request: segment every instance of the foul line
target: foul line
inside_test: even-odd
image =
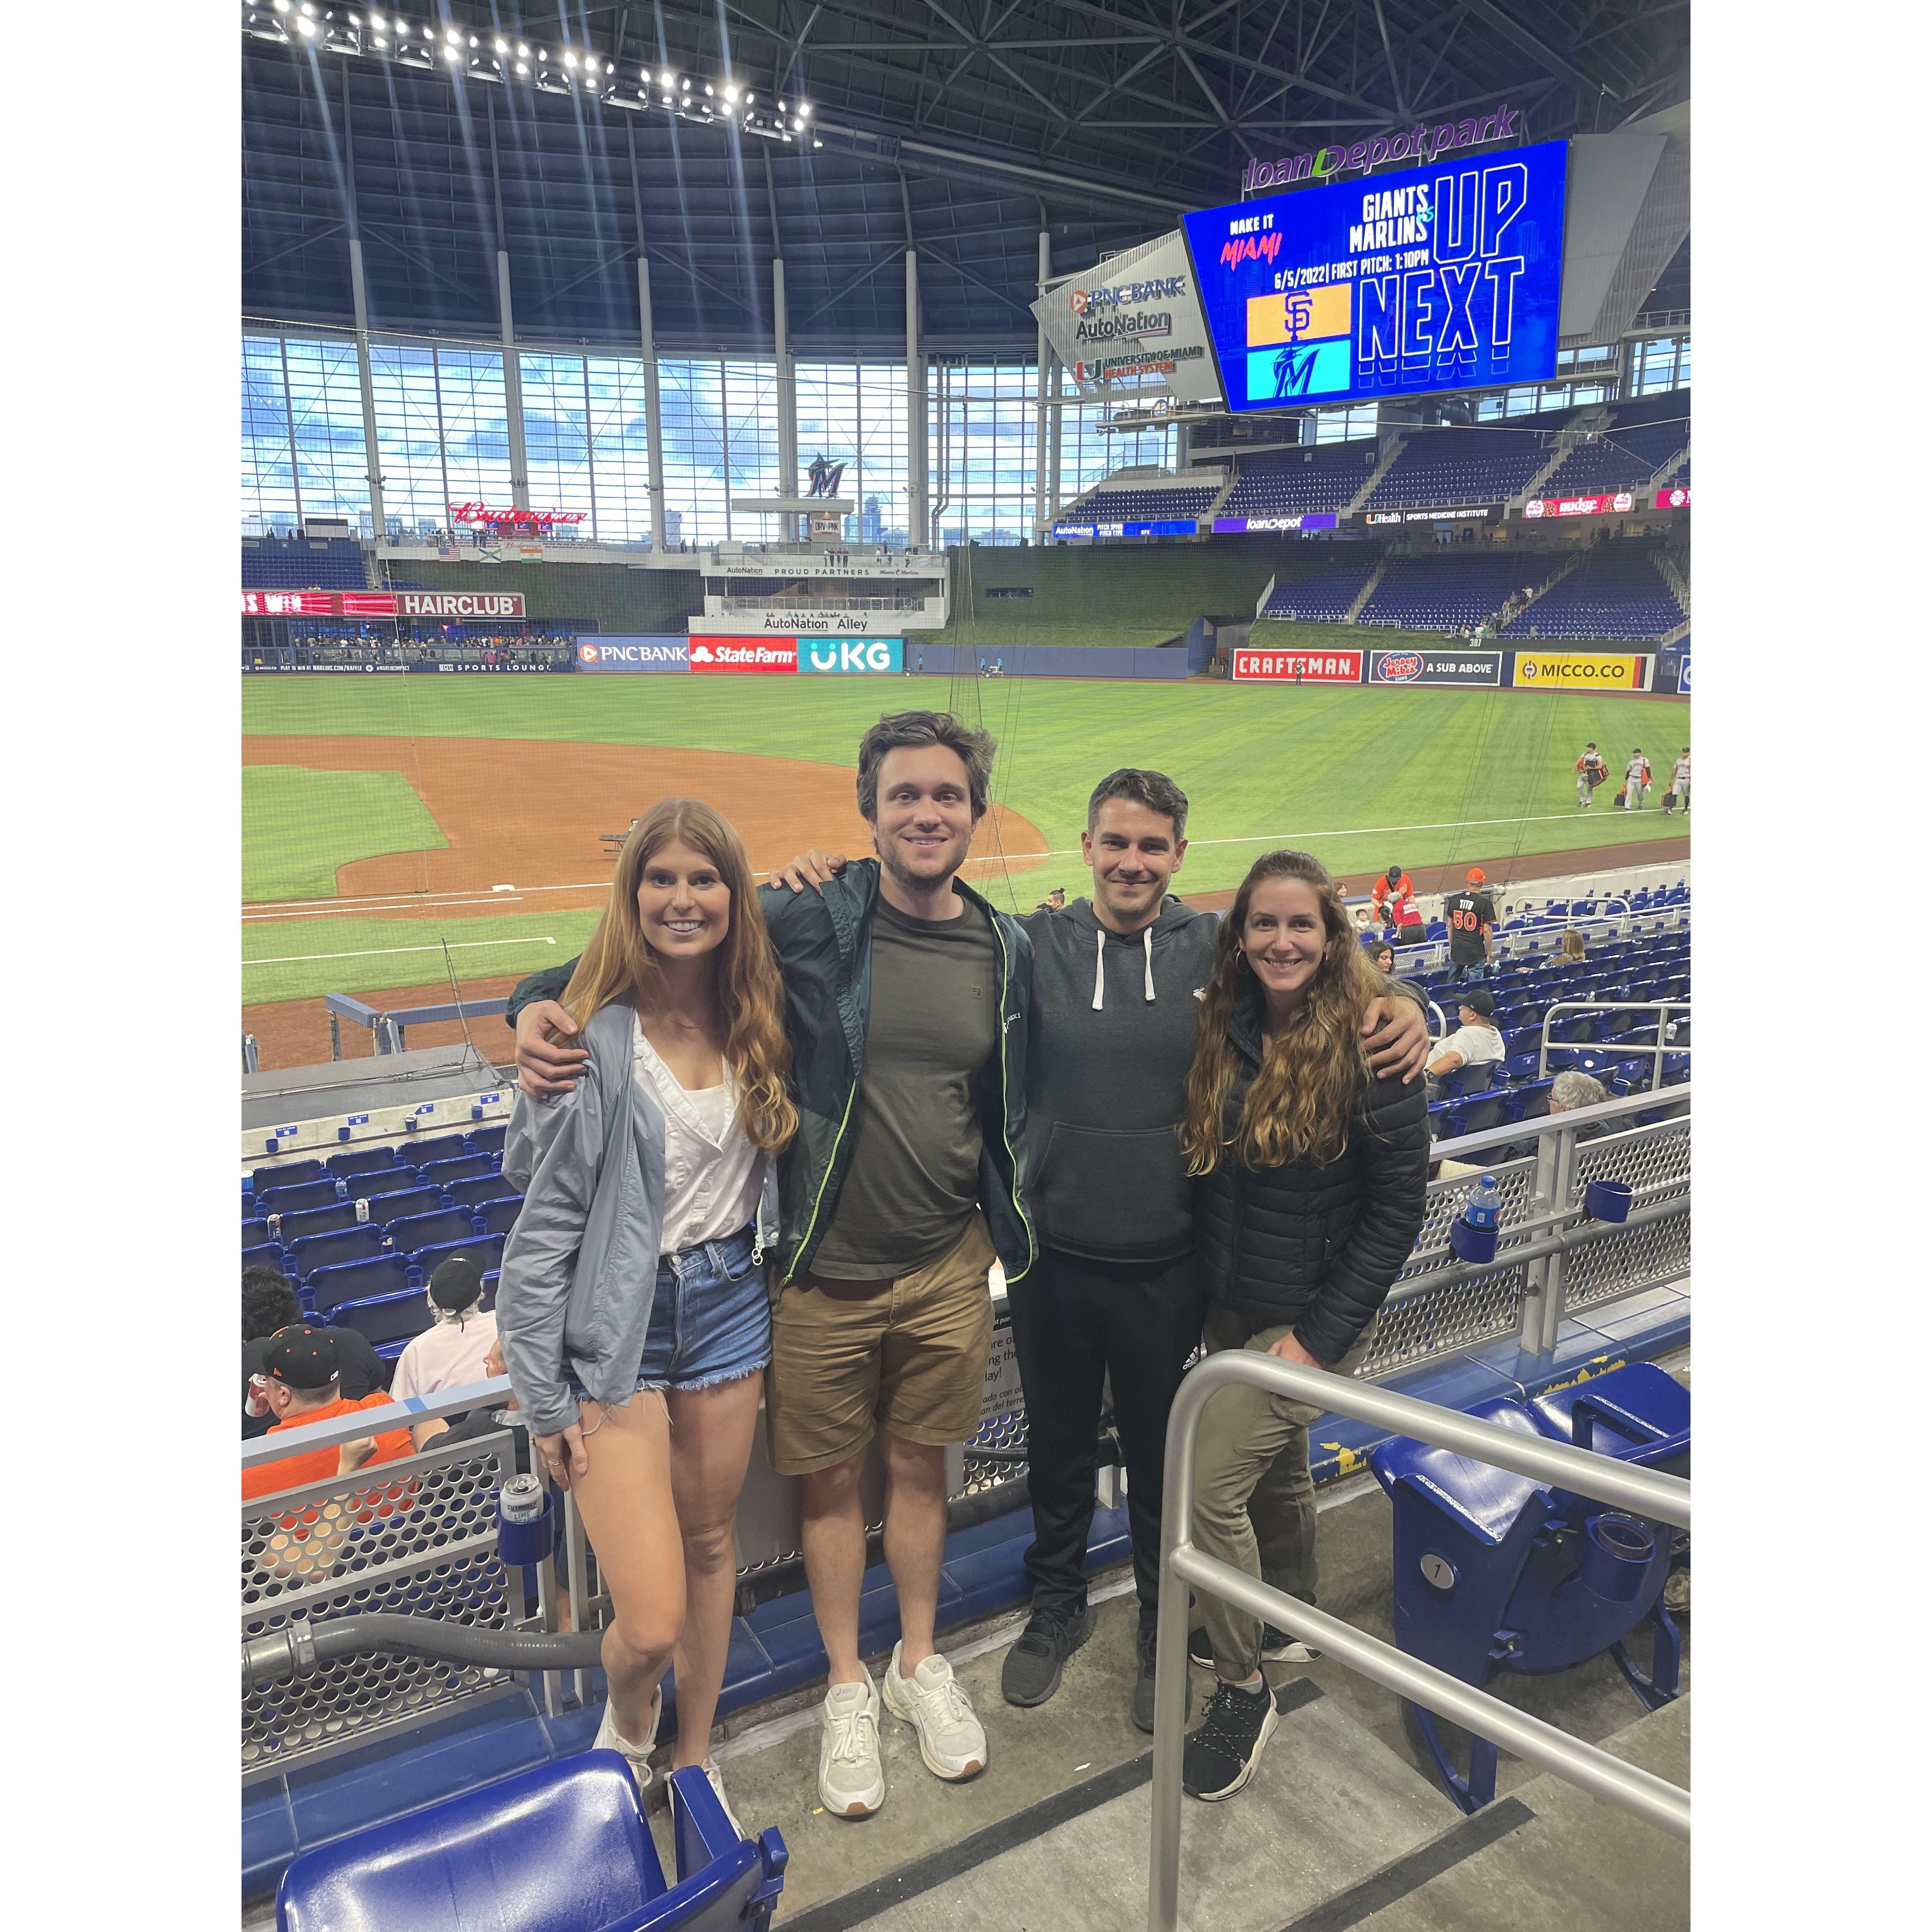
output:
[[[440,944],[300,956],[290,956],[258,959],[244,959],[242,969],[272,964],[297,963],[412,953],[440,952],[446,949]],[[463,942],[448,947],[449,950],[511,946],[539,944],[554,945],[558,942],[552,937],[516,938],[500,941]]]
[[[444,906],[511,903],[508,895],[476,896],[472,887],[461,893],[385,896],[324,902],[244,902],[244,922],[296,916],[358,916],[380,910],[441,909]],[[1190,838],[1190,847],[1216,847],[1238,844],[1390,836],[1435,830],[1462,830],[1572,821],[1579,815],[1571,812],[1522,817],[1429,822],[1378,827],[1290,830],[1214,838]],[[1029,862],[1080,854],[1079,846],[1066,848],[970,856],[963,866]],[[515,893],[608,892],[608,878],[584,884],[517,887]],[[1614,850],[1615,842],[1608,845],[1570,848],[1579,851]],[[317,958],[366,956],[356,954],[312,956]]]

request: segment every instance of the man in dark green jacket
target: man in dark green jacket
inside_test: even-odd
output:
[[[766,887],[760,896],[784,976],[800,1131],[780,1161],[780,1283],[766,1396],[768,1455],[775,1472],[802,1478],[802,1538],[813,1607],[830,1661],[818,1786],[826,1809],[838,1816],[868,1816],[884,1800],[878,1733],[880,1694],[859,1658],[859,1605],[866,1540],[859,1476],[875,1435],[888,1472],[886,1534],[903,1633],[884,1678],[884,1701],[917,1729],[922,1761],[945,1779],[973,1776],[987,1761],[985,1732],[932,1640],[946,1525],[946,1448],[976,1432],[993,1325],[988,1270],[996,1252],[1010,1285],[1033,1267],[1036,1246],[1024,1203],[1024,1080],[1033,951],[1025,930],[956,879],[986,804],[994,740],[944,713],[912,712],[880,718],[860,746],[857,791],[879,857],[854,863],[821,896]],[[526,1090],[544,1098],[574,1078],[582,1056],[550,1037],[576,1030],[556,1000],[573,969],[566,966],[523,982],[510,1000]]]

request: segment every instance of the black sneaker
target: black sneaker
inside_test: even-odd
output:
[[[1084,1606],[1071,1616],[1045,1610],[1034,1611],[1021,1635],[1008,1652],[1003,1664],[1001,1687],[1005,1701],[1018,1706],[1030,1707],[1047,1702],[1058,1689],[1064,1660],[1088,1640],[1095,1620],[1091,1606]]]
[[[1156,1629],[1149,1624],[1141,1627],[1136,1636],[1137,1673],[1132,1700],[1132,1720],[1137,1730],[1150,1735],[1154,1729],[1156,1684]]]
[[[1261,1655],[1264,1661],[1275,1663],[1306,1663],[1321,1657],[1319,1649],[1269,1624],[1263,1625]],[[1204,1627],[1190,1633],[1189,1660],[1199,1668],[1211,1670],[1215,1666],[1211,1645]]]
[[[1182,1775],[1183,1791],[1198,1799],[1210,1802],[1227,1799],[1238,1792],[1253,1776],[1262,1749],[1279,1722],[1273,1692],[1266,1686],[1252,1692],[1224,1682],[1220,1684],[1206,1706],[1202,1722],[1184,1741]]]

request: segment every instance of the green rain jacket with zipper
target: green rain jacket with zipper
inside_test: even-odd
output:
[[[795,894],[783,886],[760,887],[760,899],[784,979],[800,1131],[779,1160],[780,1262],[786,1282],[807,1271],[833,1216],[851,1155],[850,1125],[863,1070],[871,990],[871,925],[879,896],[879,862],[856,860],[821,890]],[[1024,1278],[1037,1250],[1023,1200],[1028,1014],[1032,979],[1032,942],[1019,922],[956,880],[958,894],[988,915],[1000,960],[1000,1043],[980,1076],[978,1106],[983,1142],[980,1167],[981,1206],[1009,1285]],[[523,980],[510,996],[505,1018],[513,1027],[520,1009],[537,1000],[560,998],[576,964],[574,960]]]

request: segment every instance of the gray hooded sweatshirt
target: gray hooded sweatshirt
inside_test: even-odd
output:
[[[1022,921],[1034,944],[1033,1007],[1027,1067],[1028,1203],[1042,1245],[1094,1259],[1154,1264],[1180,1258],[1192,1246],[1190,1192],[1177,1132],[1198,1030],[1200,992],[1209,979],[1220,921],[1168,896],[1153,925],[1126,938],[1102,927],[1086,897],[1059,912],[1037,912]]]

